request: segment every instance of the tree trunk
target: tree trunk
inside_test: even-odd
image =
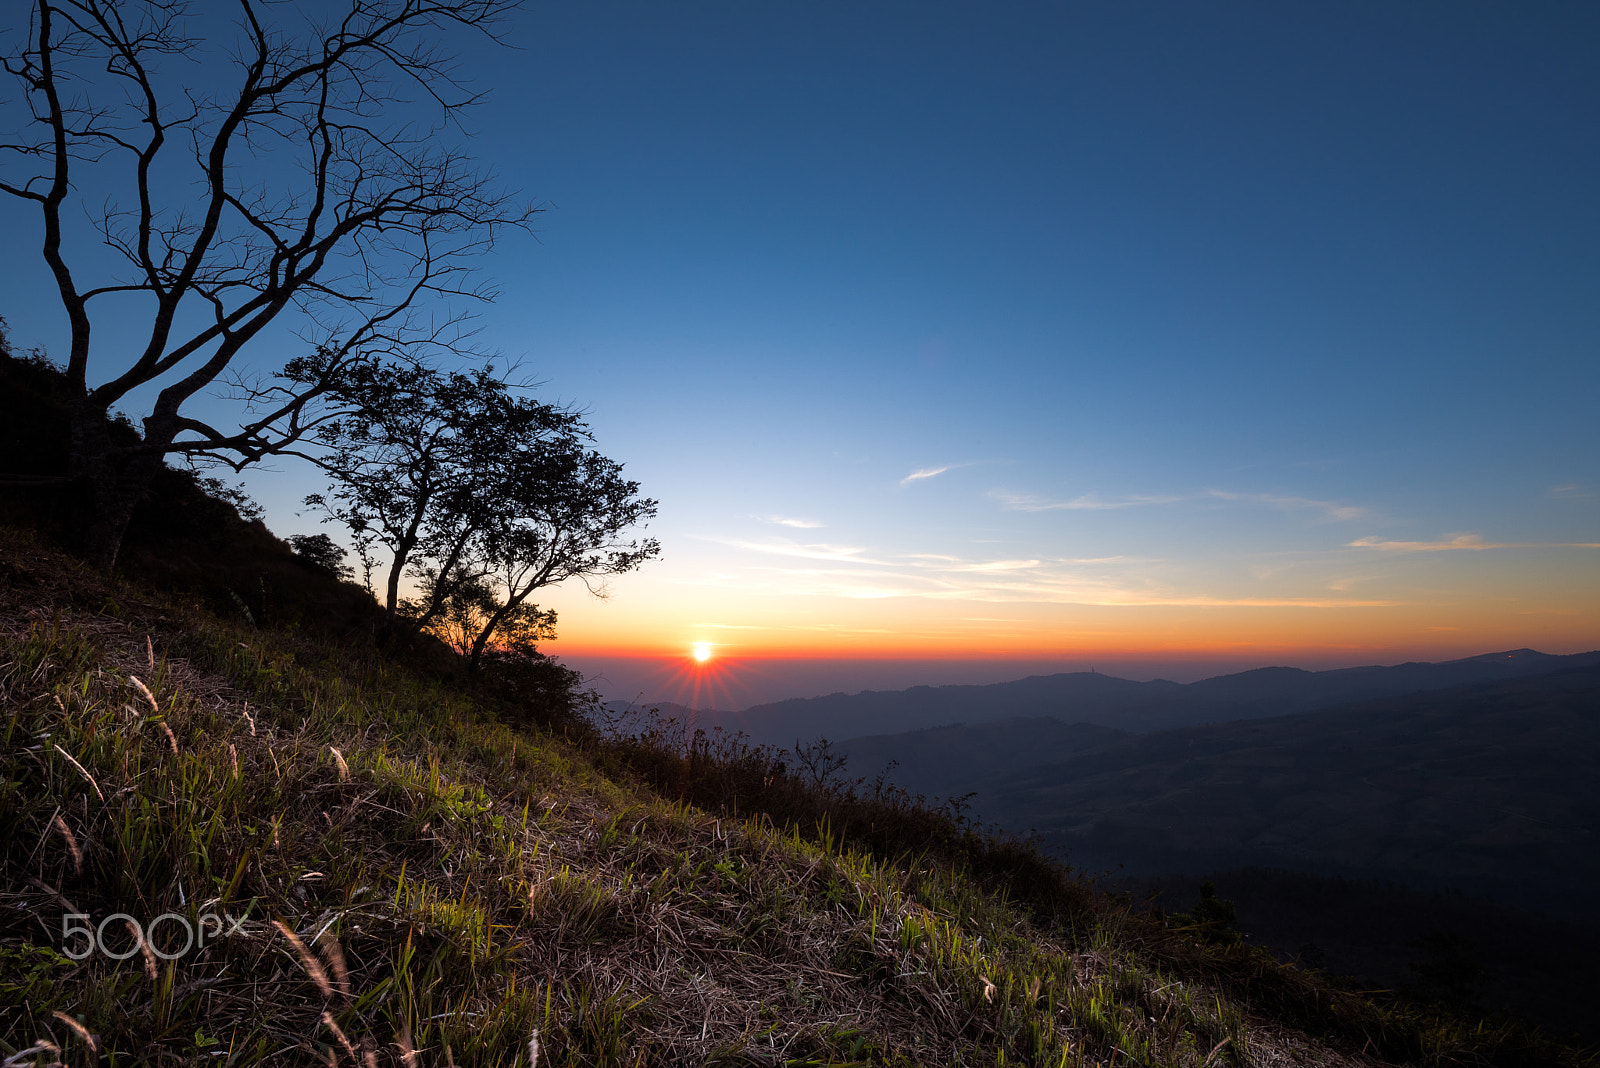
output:
[[[109,572],[114,566],[135,507],[144,497],[162,461],[159,453],[114,442],[107,412],[91,405],[84,398],[73,405],[70,423],[71,441],[70,472],[74,497],[69,510],[72,526],[68,534],[71,545],[94,567]]]
[[[538,586],[531,584],[520,593],[510,597],[489,617],[472,643],[468,660],[468,679],[477,679],[482,655],[490,638],[501,625],[523,602]]]
[[[481,659],[489,639],[515,604],[508,604],[503,606],[492,615],[472,642],[468,659],[467,672],[469,680],[474,680],[478,677]]]

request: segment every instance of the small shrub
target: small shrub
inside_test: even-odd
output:
[[[1237,911],[1233,901],[1217,898],[1215,884],[1207,879],[1200,886],[1198,902],[1190,912],[1173,914],[1167,919],[1170,926],[1194,935],[1202,941],[1212,944],[1225,945],[1241,941],[1242,937],[1237,928]]]

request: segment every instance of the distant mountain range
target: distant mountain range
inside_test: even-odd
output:
[[[936,799],[976,791],[971,811],[990,824],[1019,832],[1036,830],[1044,844],[1080,868],[1126,873],[1197,872],[1256,865],[1359,878],[1394,880],[1425,888],[1451,887],[1527,906],[1590,914],[1600,901],[1600,666],[1579,666],[1547,673],[1409,694],[1291,715],[1135,734],[1093,725],[1064,725],[1050,719],[1017,719],[845,741],[852,772],[872,771],[891,759],[901,761],[889,777]]]
[[[1140,875],[1264,866],[1492,895],[1523,906],[1582,914],[1600,904],[1600,651],[1559,657],[1521,648],[1445,662],[1316,671],[1269,667],[1190,683],[1136,682],[1095,673],[1059,674],[985,686],[944,686],[785,701],[732,713],[657,706],[686,725],[747,732],[755,742],[787,747],[826,736],[848,757],[848,777],[878,776],[935,801],[974,793],[969,812],[993,827],[1038,834],[1045,845],[1082,869]]]
[[[697,724],[742,731],[758,742],[787,746],[821,737],[837,740],[903,732],[956,723],[971,725],[1014,718],[1050,718],[1067,724],[1089,723],[1135,733],[1304,712],[1350,702],[1547,672],[1569,667],[1600,665],[1600,652],[1558,656],[1522,648],[1439,663],[1417,663],[1312,671],[1283,667],[1269,667],[1183,684],[1162,680],[1137,682],[1092,672],[1059,674],[990,685],[919,687],[898,691],[872,691],[784,701],[752,707],[741,712],[695,712]]]

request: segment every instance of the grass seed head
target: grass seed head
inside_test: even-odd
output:
[[[155,955],[148,940],[132,920],[126,923],[130,931],[138,941],[139,948],[143,958],[145,971],[148,979],[153,983],[159,979],[159,971]]]
[[[89,772],[73,757],[58,745],[54,750],[68,761],[79,772],[95,791],[103,803],[105,798],[97,782]]]
[[[150,689],[136,676],[129,675],[129,679],[133,685],[149,702],[153,711],[159,712],[159,704]]]
[[[57,1019],[64,1023],[94,1052],[98,1052],[98,1044],[95,1036],[88,1031],[86,1027],[65,1013],[53,1010],[52,1015]],[[36,1044],[42,1051],[47,1048],[50,1052],[57,1053],[61,1052],[58,1048],[48,1043],[41,1042]]]
[[[347,999],[351,999],[352,991],[349,972],[341,945],[331,931],[324,931],[319,941],[323,958],[333,971],[335,982],[341,994]]]
[[[273,919],[272,924],[285,938],[298,955],[306,973],[316,984],[325,997],[332,997],[334,992],[326,971],[300,938],[286,924]]]
[[[61,1048],[41,1038],[29,1047],[9,1056],[0,1064],[0,1068],[62,1068],[59,1059]],[[57,1059],[42,1065],[38,1062],[28,1058],[37,1053],[49,1053]],[[80,1026],[57,1011],[53,1013],[75,1027]]]
[[[354,1046],[337,1024],[330,1012],[325,1010],[322,1015],[322,1022],[328,1027],[340,1044],[349,1055],[352,1061],[358,1065],[362,1062]],[[336,1064],[337,1060],[330,1051],[330,1064]]]
[[[73,859],[75,874],[81,875],[83,866],[83,854],[71,830],[58,811],[53,818],[51,826],[58,832],[63,839]]]
[[[416,1051],[413,1046],[411,1033],[408,1024],[402,1023],[400,1031],[395,1044],[399,1052],[403,1068],[421,1068]]]

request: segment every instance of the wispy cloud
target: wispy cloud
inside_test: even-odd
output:
[[[1042,564],[1041,560],[1033,559],[1003,560],[971,562],[959,562],[947,565],[942,570],[957,573],[987,573],[1034,570]]]
[[[1259,493],[1238,493],[1211,489],[1206,496],[1218,499],[1258,503],[1286,510],[1305,510],[1321,512],[1326,518],[1345,521],[1358,519],[1368,516],[1366,508],[1301,497]]]
[[[825,527],[823,523],[809,519],[788,517],[773,515],[753,516],[757,521],[770,524],[803,529],[815,529]]]
[[[927,596],[937,591],[928,584],[894,572],[863,569],[774,567],[763,569],[767,574],[767,580],[759,583],[760,587],[795,596],[830,596],[856,600]]]
[[[766,554],[821,561],[884,566],[882,561],[875,560],[863,555],[867,550],[861,547],[820,543],[799,543],[784,539],[775,539],[764,542],[755,542],[710,537],[700,539],[740,549]]]
[[[949,464],[945,465],[923,468],[913,471],[898,483],[903,486],[916,482],[933,478],[954,469],[968,465],[962,464]]]
[[[1108,499],[1092,493],[1065,500],[1052,499],[1036,495],[996,490],[988,494],[1010,510],[1033,512],[1064,510],[1100,511],[1208,500],[1218,500],[1259,504],[1289,511],[1303,510],[1319,512],[1329,519],[1348,521],[1368,516],[1365,508],[1297,496],[1212,490],[1203,493],[1131,495]]]
[[[1548,487],[1547,494],[1550,498],[1560,500],[1592,500],[1595,495],[1576,482]]]
[[[1004,559],[977,561],[969,561],[960,557],[941,554],[905,554],[901,557],[910,567],[946,572],[986,572],[1034,569],[1045,565],[1046,561],[1039,559]],[[1098,565],[1127,563],[1134,559],[1123,555],[1105,557],[1085,558],[1060,558],[1048,562],[1055,565]]]
[[[925,557],[868,567],[772,567],[760,569],[767,575],[760,587],[802,596],[831,596],[855,599],[915,598],[984,603],[1038,603],[1117,607],[1239,607],[1332,609],[1385,607],[1397,602],[1367,598],[1358,600],[1335,596],[1215,596],[1176,588],[1151,578],[1151,561],[1119,558],[1090,561],[1063,559],[933,561]],[[867,561],[852,555],[850,563]]]
[[[792,625],[782,629],[798,631],[823,632],[838,634],[891,634],[896,632],[889,628],[874,628],[827,623],[822,624]]]
[[[1385,540],[1373,535],[1347,543],[1347,547],[1372,549],[1381,551],[1396,552],[1480,551],[1506,549],[1600,549],[1600,543],[1508,543],[1486,542],[1477,534],[1454,534],[1437,541],[1411,541]]]
[[[871,634],[893,632],[886,628],[874,628],[832,623],[806,624],[789,623],[783,624],[774,623],[766,624],[734,624],[697,622],[691,625],[697,628],[710,629],[750,631],[769,633],[782,633],[802,631],[826,631]]]
[[[1000,501],[1003,506],[1011,510],[1034,512],[1061,510],[1110,510],[1149,505],[1173,503],[1188,499],[1182,496],[1160,495],[1131,496],[1112,500],[1106,500],[1092,493],[1068,500],[1054,500],[1030,494],[1020,494],[997,490],[990,492],[989,496]]]
[[[1224,598],[1199,596],[1195,597],[1150,598],[1097,602],[1106,605],[1201,607],[1239,607],[1336,609],[1392,607],[1400,603],[1392,600],[1359,600],[1324,598]]]
[[[774,536],[742,540],[701,534],[696,539],[754,555],[733,568],[734,556],[718,558],[719,570],[738,574],[728,585],[769,596],[831,597],[855,600],[903,599],[920,601],[950,618],[962,614],[955,604],[1017,604],[1168,608],[1371,609],[1397,604],[1370,590],[1348,590],[1353,573],[1326,575],[1317,568],[1291,579],[1293,568],[1275,567],[1237,584],[1215,573],[1197,574],[1181,562],[1152,556],[1120,555],[1089,557],[1008,554],[1001,546],[950,552],[900,552],[887,547]],[[1379,548],[1377,539],[1367,539],[1361,547]],[[949,609],[931,607],[936,601],[952,605]]]

